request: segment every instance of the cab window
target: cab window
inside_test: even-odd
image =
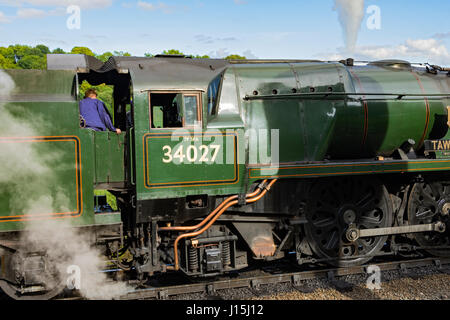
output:
[[[216,112],[216,108],[219,92],[220,86],[222,79],[222,74],[221,74],[215,78],[209,85],[208,90],[208,114],[213,116]]]
[[[201,125],[201,116],[200,93],[173,92],[175,93],[150,93],[150,110],[151,128],[170,128],[193,127]]]

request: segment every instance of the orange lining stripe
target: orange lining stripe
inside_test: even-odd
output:
[[[325,165],[309,166],[295,167],[273,168],[268,168],[271,169],[285,170],[290,169],[305,169],[324,168],[355,167],[368,166],[393,165],[397,165],[406,164],[406,162],[395,162],[391,163],[383,163],[353,164],[331,165]],[[284,175],[275,175],[255,176],[251,176],[251,171],[262,169],[268,169],[266,168],[251,168],[250,171],[250,178],[256,178],[279,177],[284,177],[307,176],[335,175],[350,174],[373,173],[378,171],[364,171],[354,172],[332,173],[319,173]],[[422,168],[414,169],[404,169],[384,170],[380,172],[397,172],[420,171],[428,171],[443,170],[450,169],[450,167],[441,167],[439,168],[430,168],[426,169]],[[444,163],[450,163],[450,160],[443,160],[441,161],[422,161],[412,162],[415,164]]]
[[[257,176],[251,177],[252,179],[271,178],[293,177],[308,176],[321,176],[326,175],[330,176],[335,175],[341,175],[362,174],[367,174],[376,173],[376,171],[361,171],[359,172],[352,172],[330,173],[318,173],[304,174],[288,175],[284,175],[262,176]],[[450,167],[443,167],[441,168],[430,168],[426,169],[418,168],[420,169],[392,170],[386,170],[382,172],[399,172],[420,171],[431,171],[446,170],[450,169]]]
[[[426,119],[425,128],[421,139],[418,145],[418,147],[421,147],[424,142],[428,130],[430,115],[430,109],[429,102],[428,98],[424,97],[425,102],[426,106]],[[411,73],[416,79],[422,91],[422,93],[426,94],[426,92],[420,79],[413,71],[410,71]]]
[[[346,164],[324,165],[316,165],[302,166],[284,167],[276,168],[278,167],[265,168],[267,167],[256,168],[252,168],[249,170],[266,169],[277,169],[281,170],[292,169],[296,169],[319,168],[324,168],[339,167],[362,166],[372,165],[376,166],[383,165],[397,165],[411,163],[419,164],[436,163],[450,163],[450,159],[448,160],[425,161],[410,162],[412,161],[404,162],[394,162],[368,163],[364,163]]]
[[[366,143],[368,135],[368,120],[369,122],[368,113],[368,104],[366,100],[365,101],[366,97],[364,94],[363,96],[364,120],[364,131],[363,135],[362,146],[364,147]],[[350,72],[356,79],[359,85],[361,92],[364,92],[364,87],[363,89],[362,83],[360,79],[353,71],[349,69]]]

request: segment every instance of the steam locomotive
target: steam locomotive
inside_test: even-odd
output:
[[[59,291],[41,279],[52,276],[45,252],[37,252],[24,245],[21,237],[33,221],[58,221],[85,233],[91,243],[102,248],[104,255],[141,279],[167,272],[181,272],[191,277],[215,276],[242,269],[256,262],[290,258],[299,264],[324,262],[341,267],[363,264],[380,255],[409,255],[418,253],[450,257],[450,134],[450,71],[442,67],[396,60],[357,63],[351,59],[338,62],[306,60],[255,60],[233,61],[172,56],[157,56],[153,58],[113,57],[105,63],[85,55],[48,55],[48,70],[3,70],[1,82],[13,84],[9,93],[0,92],[0,106],[21,123],[41,121],[35,133],[0,130],[0,150],[4,155],[26,145],[33,151],[20,157],[24,167],[45,163],[44,173],[14,182],[17,188],[11,189],[11,182],[0,179],[0,288],[14,298],[51,297]],[[84,80],[93,85],[106,84],[114,87],[114,125],[125,133],[97,132],[80,127],[78,103],[80,85]],[[107,190],[116,197],[118,210],[95,210],[94,190]],[[28,190],[27,201],[17,201],[21,188]],[[43,199],[53,199],[48,209],[40,211]],[[58,194],[64,194],[64,201],[55,201]]]

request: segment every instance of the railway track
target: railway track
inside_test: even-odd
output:
[[[304,271],[281,274],[257,276],[253,276],[241,278],[189,284],[137,290],[119,298],[123,300],[156,299],[166,299],[172,296],[184,294],[205,293],[211,296],[216,295],[218,291],[228,289],[249,288],[253,290],[259,290],[261,286],[270,284],[283,283],[290,283],[294,286],[302,290],[302,281],[317,278],[328,278],[335,287],[339,290],[344,290],[348,289],[347,284],[343,281],[338,279],[338,277],[350,275],[361,274],[367,273],[367,268],[371,265],[375,265],[379,267],[381,271],[388,271],[399,270],[408,275],[408,269],[420,267],[435,266],[444,272],[450,272],[450,258],[425,258],[392,262],[374,263],[367,265],[343,268],[326,268],[318,270]]]
[[[239,277],[234,279],[222,279],[215,281],[209,281],[193,283],[155,287],[134,290],[118,298],[118,300],[143,300],[152,299],[163,300],[181,295],[190,294],[205,294],[211,297],[217,297],[220,290],[247,288],[257,293],[262,286],[272,284],[291,283],[293,287],[300,291],[308,291],[307,287],[303,286],[303,281],[313,279],[324,278],[328,278],[331,284],[338,290],[346,290],[351,289],[351,285],[338,278],[349,275],[367,274],[367,268],[372,265],[378,266],[381,272],[386,271],[394,271],[398,270],[408,276],[408,270],[412,268],[421,268],[433,266],[438,268],[442,273],[450,273],[450,258],[425,258],[423,259],[415,259],[375,263],[360,266],[341,268],[326,268],[304,271],[275,274]],[[72,297],[57,300],[67,300],[82,299],[81,297]]]

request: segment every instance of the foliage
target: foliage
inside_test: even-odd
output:
[[[114,211],[118,211],[116,197],[106,190],[94,190],[94,195],[97,196],[106,196],[107,203],[113,210]]]
[[[71,50],[71,54],[83,54],[91,56],[95,56],[95,55],[89,48],[85,47],[75,47]]]
[[[180,51],[175,49],[172,49],[168,50],[164,50],[162,53],[162,54],[167,55],[183,55],[185,54]]]
[[[46,55],[50,53],[57,54],[64,54],[68,53],[75,54],[84,54],[96,57],[98,59],[105,63],[111,56],[131,56],[130,52],[122,51],[105,52],[101,54],[97,54],[87,47],[78,46],[73,48],[69,53],[60,48],[50,50],[47,46],[40,44],[34,47],[26,45],[17,44],[6,47],[0,47],[0,69],[46,69]],[[162,51],[162,54],[169,55],[186,55],[178,49],[170,49]],[[211,58],[207,55],[190,55],[190,57],[198,59],[206,59]],[[227,59],[245,59],[245,57],[234,54],[224,58]],[[155,55],[151,53],[145,53],[144,57],[154,57]],[[105,104],[109,104],[106,100]]]
[[[106,52],[100,55],[98,55],[95,57],[103,62],[109,61],[107,60],[114,55],[114,54],[110,52]]]
[[[60,48],[57,48],[53,50],[52,53],[55,54],[63,54],[67,53],[62,49]]]
[[[42,56],[32,55],[28,55],[23,57],[18,61],[18,66],[23,69],[46,69],[46,57]]]
[[[51,52],[47,46],[43,45],[37,45],[35,48],[39,50],[40,52],[41,50],[41,54],[44,55],[49,54]]]
[[[117,56],[131,56],[131,54],[127,52],[121,51],[116,51],[112,52],[115,53],[112,55]]]
[[[15,63],[11,61],[2,55],[0,53],[0,69],[17,69],[18,67]]]
[[[245,60],[246,58],[246,57],[235,54],[233,54],[228,56],[224,59],[229,60]]]

